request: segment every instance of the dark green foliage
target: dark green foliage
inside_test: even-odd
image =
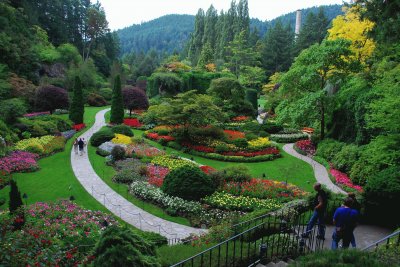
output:
[[[153,97],[159,94],[164,95],[162,94],[173,95],[183,91],[183,81],[177,74],[171,73],[154,73],[148,80],[147,92],[149,96],[149,97]]]
[[[206,93],[206,91],[210,86],[212,80],[215,79],[223,77],[227,77],[232,76],[232,74],[226,73],[201,72],[199,71],[190,71],[192,72],[187,72],[179,73],[178,75],[183,79],[184,87],[184,91],[196,90],[200,93]]]
[[[110,122],[113,123],[119,124],[123,122],[124,114],[123,101],[121,89],[121,82],[119,74],[115,79],[113,92],[111,110]]]
[[[0,117],[8,124],[12,124],[16,122],[17,118],[17,117],[21,116],[26,113],[27,109],[26,110],[26,105],[23,100],[16,98],[12,98],[14,99],[9,99],[1,101],[0,102]]]
[[[209,126],[211,127],[204,127],[200,128],[194,127],[189,128],[189,136],[193,138],[197,138],[208,139],[206,138],[215,139],[220,139],[224,138],[225,134],[223,130],[221,128],[213,126]]]
[[[9,205],[9,209],[10,213],[13,213],[19,209],[23,204],[20,191],[19,190],[16,181],[15,181],[11,179],[10,182]]]
[[[108,155],[112,154],[108,151],[101,149],[98,147],[97,146],[96,153],[97,154],[101,156],[104,157],[110,156]]]
[[[332,161],[335,156],[341,151],[345,144],[338,141],[336,141],[332,139],[325,139],[319,143],[317,148],[316,155],[324,158],[328,161]]]
[[[50,85],[46,85],[48,86],[43,86],[38,89],[36,93],[35,102],[35,106],[38,111],[50,111],[51,113],[56,109],[64,109],[68,108],[69,102],[67,91],[65,89]]]
[[[94,134],[93,135],[90,140],[91,145],[96,147],[100,145],[105,142],[109,141],[114,138],[114,134],[111,130],[111,129],[106,128],[108,129],[103,129],[99,131]]]
[[[116,125],[111,128],[112,132],[114,132],[116,134],[121,134],[132,137],[134,136],[134,134],[132,130],[129,126],[123,125]]]
[[[74,92],[71,105],[69,111],[69,117],[74,123],[75,124],[79,124],[83,123],[84,107],[84,102],[82,89],[82,85],[79,77],[77,75],[75,78]]]
[[[123,147],[116,145],[118,146],[114,146],[111,152],[111,154],[113,161],[116,161],[125,159],[126,155],[125,149]]]
[[[23,118],[19,119],[19,123],[15,124],[14,126],[19,129],[21,133],[25,131],[31,133],[32,137],[36,137],[45,135],[50,134],[56,134],[56,133],[70,130],[72,126],[72,122],[68,119],[66,119],[60,116],[54,115],[44,116],[33,118]]]
[[[94,265],[102,267],[103,266],[135,266],[152,267],[161,266],[158,262],[153,243],[149,242],[127,228],[122,228],[111,226],[105,230],[95,247],[95,258]]]
[[[168,244],[168,242],[167,238],[159,234],[153,232],[139,231],[138,230],[138,235],[140,235],[143,239],[157,247],[160,247]]]
[[[363,252],[358,250],[350,249],[340,249],[338,250],[324,250],[320,252],[312,253],[305,256],[299,258],[293,263],[288,266],[292,267],[301,266],[307,267],[316,266],[314,267],[321,266],[327,267],[344,266],[365,267],[386,266],[390,266],[381,264],[375,257],[368,252]]]
[[[18,136],[10,129],[8,127],[0,118],[0,136],[2,136],[5,140],[7,142],[14,142],[18,141]]]
[[[246,91],[246,100],[250,102],[255,110],[258,108],[258,96],[257,98],[258,93],[257,90],[253,89],[249,89],[247,90]]]
[[[238,138],[232,141],[230,141],[238,147],[241,148],[246,148],[248,145],[247,140],[244,138]]]
[[[108,88],[103,88],[99,90],[99,93],[105,100],[110,101],[112,98],[112,89]]]
[[[266,123],[265,123],[260,126],[261,130],[266,132],[270,134],[276,134],[282,131],[283,130],[283,126],[274,122],[268,122]]]
[[[128,170],[130,169],[126,170],[125,169],[120,171],[112,178],[113,182],[117,183],[121,183],[130,185],[132,182],[137,181],[142,181],[146,179],[145,176],[142,175],[136,171]]]
[[[382,171],[369,179],[367,184],[364,189],[365,211],[367,217],[377,223],[392,226],[399,225],[400,221],[399,217],[394,214],[398,207],[398,203],[400,203],[400,167],[394,166]]]
[[[186,200],[199,200],[204,197],[212,194],[215,190],[213,183],[210,177],[208,176],[197,167],[191,166],[182,166],[182,167],[172,170],[165,178],[162,186],[162,190],[167,194],[174,196],[180,197]]]
[[[245,165],[236,165],[228,167],[227,167],[221,170],[224,173],[225,177],[224,181],[231,181],[240,183],[242,182],[246,182],[251,180],[251,177],[249,168]]]
[[[349,173],[352,167],[358,159],[360,155],[361,150],[358,146],[354,145],[344,145],[340,151],[336,154],[332,160],[332,164],[333,164],[335,168],[345,173]]]

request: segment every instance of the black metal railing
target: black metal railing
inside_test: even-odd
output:
[[[397,231],[373,243],[362,249],[364,251],[369,251],[374,249],[377,250],[380,248],[386,249],[392,247],[399,247],[400,245],[400,230]]]

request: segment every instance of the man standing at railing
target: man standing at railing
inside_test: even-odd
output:
[[[357,210],[353,209],[352,210],[353,200],[351,197],[347,197],[344,201],[344,203],[341,207],[337,208],[334,214],[333,219],[333,223],[335,227],[334,231],[332,235],[332,242],[331,249],[337,249],[339,241],[343,239],[343,248],[348,248],[351,241],[353,237],[353,232],[358,220],[358,216],[359,214]]]
[[[327,194],[322,188],[320,183],[315,183],[314,185],[314,189],[317,193],[314,199],[314,211],[312,216],[308,224],[307,225],[306,232],[302,234],[302,237],[305,238],[309,237],[311,231],[316,223],[318,222],[318,233],[317,238],[323,240],[325,240],[325,226],[324,219],[326,210],[327,202]]]

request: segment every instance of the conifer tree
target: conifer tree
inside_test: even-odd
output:
[[[198,61],[202,48],[204,32],[205,22],[205,15],[203,9],[199,9],[198,13],[196,14],[195,21],[195,29],[191,37],[189,50],[189,54],[188,56],[193,65],[196,65]]]
[[[79,124],[83,123],[84,107],[83,95],[82,90],[82,86],[80,78],[77,75],[75,78],[74,91],[74,93],[72,101],[69,112],[69,117],[74,123],[75,124]]]
[[[19,209],[18,208],[22,206],[23,204],[20,192],[18,188],[17,183],[13,180],[11,178],[10,183],[10,189],[9,198],[10,196],[9,205],[9,209],[10,213],[12,213]]]
[[[213,62],[213,52],[211,46],[209,42],[207,42],[203,47],[199,60],[197,66],[204,69],[206,65]]]
[[[112,97],[111,113],[110,122],[113,123],[119,124],[123,122],[124,114],[123,101],[121,89],[121,82],[120,77],[118,74],[115,79]]]
[[[216,31],[216,25],[218,21],[218,15],[217,11],[212,4],[207,11],[205,19],[204,32],[202,43],[204,48],[205,44],[209,43],[212,50],[214,50],[216,45],[217,36]]]

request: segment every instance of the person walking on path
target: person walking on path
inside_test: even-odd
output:
[[[361,205],[356,198],[356,196],[354,192],[350,192],[349,194],[348,192],[348,197],[350,197],[353,201],[351,208],[356,210],[358,213],[359,218],[361,215]],[[355,239],[354,232],[352,232],[351,242],[350,242],[353,248],[356,248],[356,243]]]
[[[358,214],[359,214],[357,210],[351,208],[353,204],[353,200],[351,197],[347,197],[344,201],[344,203],[341,207],[337,208],[334,214],[333,219],[333,223],[335,227],[332,236],[332,243],[331,248],[334,250],[338,248],[338,244],[340,240],[343,240],[343,248],[348,248],[350,243],[353,236],[353,232],[358,220]]]
[[[327,194],[322,188],[320,183],[315,183],[314,185],[314,189],[317,193],[314,199],[314,212],[307,225],[306,232],[302,234],[303,239],[304,238],[308,238],[316,222],[317,224],[318,221],[318,231],[317,238],[323,240],[325,240],[325,227],[324,220],[327,204]]]
[[[79,148],[80,156],[82,156],[84,147],[84,141],[81,139],[83,138],[79,139],[78,144]]]
[[[85,153],[85,149],[87,144],[84,138],[82,138],[83,144],[82,152]]]
[[[78,143],[78,139],[76,138],[73,144],[74,151],[75,155],[78,155],[78,145],[79,147]]]

